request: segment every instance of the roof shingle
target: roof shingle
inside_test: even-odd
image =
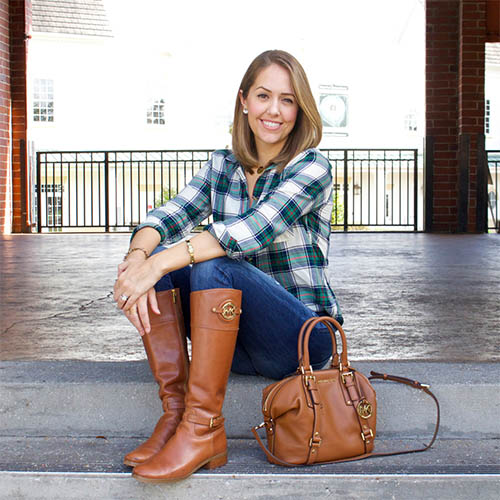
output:
[[[499,65],[500,67],[500,43],[486,43],[486,64],[495,65]]]
[[[32,0],[32,24],[34,32],[73,34],[90,36],[111,37],[112,33],[102,0]]]

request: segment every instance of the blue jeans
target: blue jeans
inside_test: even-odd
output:
[[[242,310],[236,346],[231,370],[236,373],[262,376],[279,379],[296,371],[298,364],[297,344],[299,331],[304,321],[317,315],[286,290],[275,280],[246,261],[237,261],[224,256],[180,269],[164,276],[155,286],[157,292],[179,287],[186,326],[186,333],[190,336],[190,292],[216,288],[234,288],[242,291]],[[326,327],[321,324],[316,326],[310,338],[310,357],[313,368],[322,368],[328,361],[332,352],[332,345],[330,335]],[[155,252],[165,249],[159,246]]]

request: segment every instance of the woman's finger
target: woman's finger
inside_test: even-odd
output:
[[[124,286],[117,280],[114,287],[114,292],[113,297],[115,302],[117,303],[117,307],[122,310],[126,308],[128,311],[132,307],[135,301],[130,301],[131,296],[124,290]],[[128,307],[125,307],[129,301]]]
[[[120,298],[123,294],[123,296],[127,296],[123,291],[123,282],[122,284],[123,279],[119,277],[115,282],[113,289],[113,300],[118,303],[120,300]]]
[[[151,288],[148,292],[148,299],[150,306],[151,310],[158,315],[161,314],[158,304],[155,288]]]
[[[132,310],[133,308],[137,308],[138,302],[137,302],[140,296],[134,293],[133,292],[130,296],[126,295],[126,294],[122,296],[120,302],[118,303],[118,307],[122,309],[124,312],[128,312]],[[124,300],[126,296],[127,298],[128,299]]]
[[[125,313],[125,314],[127,318],[133,325],[138,331],[141,336],[142,337],[145,333],[145,331],[138,314],[137,308],[133,306],[133,308]]]
[[[118,275],[119,275],[124,271],[126,270],[129,265],[129,261],[128,263],[125,259],[125,261],[122,261],[118,266]]]
[[[148,295],[142,295],[137,302],[137,309],[139,318],[142,325],[145,333],[150,333],[151,329],[149,314],[148,309]]]

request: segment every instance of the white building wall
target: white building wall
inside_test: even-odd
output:
[[[500,65],[486,65],[485,90],[485,99],[490,99],[490,133],[486,135],[486,149],[493,150],[500,150]]]
[[[424,60],[423,7],[415,0],[388,2],[375,8],[370,2],[363,5],[365,16],[357,16],[355,29],[345,19],[352,19],[351,4],[332,5],[312,0],[311,7],[315,29],[300,30],[304,20],[295,11],[277,3],[266,7],[277,29],[269,33],[261,14],[248,12],[243,24],[222,22],[226,29],[210,29],[202,19],[185,17],[188,7],[177,6],[172,15],[153,19],[144,9],[137,19],[125,20],[123,3],[109,0],[114,38],[94,38],[34,33],[30,45],[29,78],[53,78],[55,87],[55,120],[53,124],[31,122],[30,136],[38,150],[59,149],[210,149],[230,146],[229,128],[231,124],[238,83],[251,59],[263,49],[278,47],[290,51],[303,63],[315,94],[319,98],[321,85],[339,85],[348,87],[349,110],[347,136],[325,134],[321,148],[422,147],[424,96]],[[166,122],[164,126],[146,124],[147,99],[154,96],[165,97]],[[418,131],[410,132],[404,130],[404,117],[412,108],[418,111]],[[384,26],[371,22],[373,13],[384,9],[394,14],[384,19]],[[254,37],[234,36],[236,26],[255,30]],[[214,15],[208,6],[205,15]],[[257,26],[253,17],[261,20]],[[267,33],[265,39],[257,34]]]

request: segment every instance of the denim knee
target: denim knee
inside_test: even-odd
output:
[[[219,257],[202,262],[194,264],[191,271],[191,291],[205,290],[215,288],[233,288],[230,273],[226,273],[226,269],[228,265],[232,265],[233,261],[227,257]]]

